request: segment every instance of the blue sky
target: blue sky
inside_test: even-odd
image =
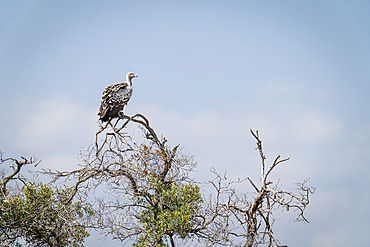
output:
[[[221,171],[226,170],[231,177],[258,176],[258,155],[248,128],[259,129],[264,140],[267,157],[271,160],[278,154],[285,156],[292,155],[292,159],[275,174],[288,189],[308,176],[317,191],[307,212],[310,224],[291,223],[289,217],[282,213],[277,233],[288,246],[314,247],[335,246],[364,246],[369,244],[370,214],[366,206],[370,203],[369,191],[370,107],[368,96],[370,87],[370,3],[365,1],[108,1],[9,1],[0,1],[0,52],[1,112],[0,149],[8,156],[33,155],[43,160],[40,167],[58,169],[73,169],[77,164],[76,156],[82,147],[86,147],[92,142],[97,126],[97,112],[102,91],[106,85],[122,81],[127,72],[132,71],[140,75],[134,82],[134,94],[126,110],[126,114],[143,113],[150,118],[155,129],[166,136],[172,144],[181,143],[187,153],[194,154],[198,164],[197,178],[207,179],[211,166]],[[92,238],[86,242],[92,247],[101,245]],[[116,242],[106,239],[110,246],[119,246]]]

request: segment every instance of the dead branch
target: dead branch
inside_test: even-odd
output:
[[[37,161],[37,159],[33,157],[31,157],[28,159],[22,156],[21,155],[21,160],[20,160],[13,158],[3,158],[3,154],[4,153],[0,152],[0,165],[8,162],[9,160],[10,164],[8,166],[12,168],[13,172],[7,176],[3,178],[3,179],[0,184],[1,185],[0,189],[0,193],[4,196],[6,195],[6,187],[8,183],[12,180],[18,180],[24,183],[25,183],[23,178],[19,175],[22,168],[26,165],[31,164],[35,166],[35,167],[42,161]]]
[[[231,203],[228,205],[236,221],[240,223],[245,228],[245,235],[233,232],[233,236],[241,236],[245,237],[244,246],[249,247],[256,246],[260,244],[266,244],[269,246],[281,246],[273,231],[273,224],[275,221],[273,211],[279,208],[292,209],[297,214],[296,221],[301,221],[308,222],[304,214],[304,212],[309,203],[309,198],[310,194],[314,193],[314,188],[305,186],[307,180],[298,184],[297,194],[289,191],[278,189],[277,184],[272,188],[273,182],[268,180],[268,177],[277,166],[289,160],[290,156],[282,159],[279,154],[268,168],[265,163],[266,157],[262,148],[262,142],[258,130],[254,131],[250,129],[251,134],[256,140],[256,149],[258,150],[261,162],[260,186],[257,186],[248,176],[247,179],[256,192],[237,193],[233,194],[233,198],[230,198]]]

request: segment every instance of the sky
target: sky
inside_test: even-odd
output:
[[[259,171],[259,159],[249,128],[260,131],[268,163],[279,154],[292,159],[279,167],[273,175],[287,190],[295,187],[294,183],[310,177],[309,184],[317,189],[306,212],[309,224],[291,222],[294,216],[284,213],[278,214],[275,233],[284,244],[303,247],[350,246],[366,246],[370,244],[369,180],[370,140],[370,26],[370,1],[266,1],[207,0],[187,1],[70,1],[18,1],[0,0],[0,127],[0,150],[8,157],[35,156],[42,160],[40,168],[70,170],[77,167],[79,151],[92,143],[98,127],[96,114],[99,107],[101,94],[105,86],[123,81],[127,72],[132,71],[140,75],[133,80],[134,93],[124,113],[131,115],[141,112],[148,117],[157,133],[165,135],[172,145],[181,144],[183,152],[193,155],[198,162],[197,171],[192,175],[200,180],[210,179],[212,166],[232,178],[244,178],[248,176],[258,181]],[[94,234],[86,240],[87,246],[94,247],[103,245],[118,246],[123,244],[110,239],[96,240],[100,237]]]

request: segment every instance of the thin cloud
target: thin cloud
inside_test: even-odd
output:
[[[64,143],[73,142],[74,139],[80,139],[79,136],[87,136],[88,133],[93,133],[95,126],[95,120],[92,111],[77,102],[63,98],[49,98],[35,102],[32,112],[26,113],[27,122],[19,126],[19,130],[17,138],[15,139],[17,144],[20,144],[21,147],[37,151],[45,149],[58,143],[60,144]]]

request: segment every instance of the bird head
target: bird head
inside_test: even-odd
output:
[[[128,78],[126,79],[131,79],[135,77],[139,77],[137,76],[139,75],[132,72],[129,72],[126,77]]]
[[[138,75],[132,72],[129,72],[126,76],[126,81],[128,84],[128,85],[132,86],[132,82],[131,80],[136,77],[138,77]]]

